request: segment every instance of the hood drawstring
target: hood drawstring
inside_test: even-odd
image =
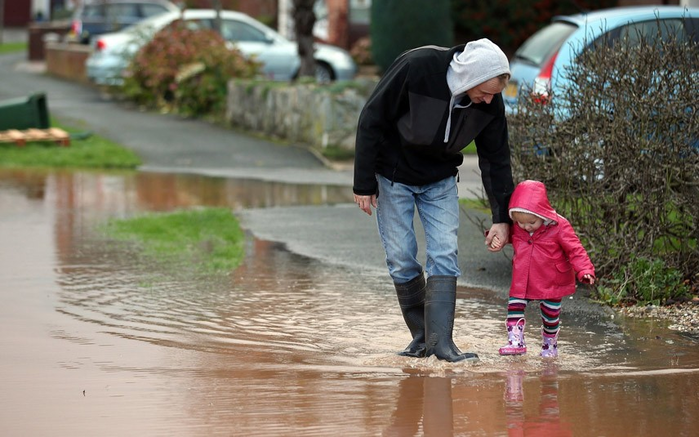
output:
[[[456,95],[452,95],[449,105],[449,113],[445,130],[444,143],[448,142],[450,132],[452,116],[453,110],[457,108],[464,109],[470,107],[472,103],[471,101],[465,106],[455,104],[456,99]]]

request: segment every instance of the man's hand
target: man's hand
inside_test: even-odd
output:
[[[359,207],[363,211],[370,216],[372,215],[371,207],[377,208],[377,195],[366,196],[358,195],[354,194],[354,201]]]
[[[509,240],[510,225],[506,223],[496,223],[491,226],[490,230],[486,233],[485,244],[490,252],[497,252],[501,250],[506,244]]]

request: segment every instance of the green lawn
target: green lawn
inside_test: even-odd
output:
[[[40,142],[28,143],[23,147],[19,147],[14,143],[0,143],[0,167],[11,168],[31,167],[58,168],[85,168],[108,169],[136,169],[141,163],[141,159],[132,151],[102,137],[81,130],[77,128],[53,122],[52,127],[60,128],[71,133],[71,144],[67,147],[62,147],[54,142]]]
[[[15,52],[27,51],[27,42],[12,42],[10,43],[4,43],[0,45],[0,54],[17,53]]]
[[[485,199],[467,199],[463,198],[458,200],[462,207],[466,209],[471,209],[490,214],[490,208]]]
[[[114,240],[137,245],[142,256],[171,271],[190,271],[194,273],[227,273],[236,268],[243,259],[245,238],[238,221],[231,211],[225,208],[203,208],[194,210],[179,211],[168,213],[152,213],[125,219],[112,219],[102,228],[103,234]]]

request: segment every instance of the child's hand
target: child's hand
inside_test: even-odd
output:
[[[585,274],[582,279],[582,282],[587,284],[592,285],[595,283],[595,277],[589,274]]]
[[[497,252],[503,249],[508,241],[509,232],[510,228],[509,224],[505,223],[497,223],[492,225],[490,229],[484,232],[485,236],[485,244],[490,252]]]

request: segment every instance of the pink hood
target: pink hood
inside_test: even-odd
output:
[[[510,218],[512,218],[512,213],[518,211],[531,213],[538,216],[543,219],[549,221],[558,221],[558,215],[549,202],[545,185],[539,181],[527,180],[517,185],[511,197],[509,205],[509,210]]]

